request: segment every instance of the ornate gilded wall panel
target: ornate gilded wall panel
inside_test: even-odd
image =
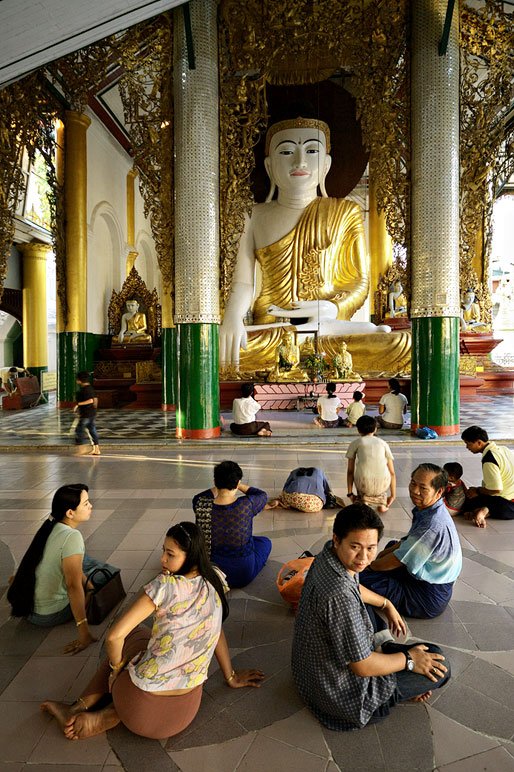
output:
[[[125,125],[130,135],[134,156],[134,165],[139,171],[138,182],[144,205],[144,215],[149,219],[163,281],[163,292],[170,294],[173,300],[174,274],[174,211],[173,188],[173,109],[172,86],[173,52],[173,23],[171,14],[163,14],[149,24],[137,26],[128,31],[116,45],[119,61],[124,71],[119,84],[124,110]]]
[[[498,3],[487,0],[482,8],[476,9],[464,3],[461,9],[461,63],[460,110],[461,133],[460,182],[461,187],[460,210],[460,287],[462,291],[473,290],[481,309],[483,321],[489,325],[492,320],[489,261],[492,232],[492,211],[495,197],[503,183],[514,169],[514,125],[506,122],[508,110],[512,107],[514,62],[514,26],[512,14],[506,14]],[[479,258],[482,270],[480,280],[473,264],[475,260],[479,240]]]

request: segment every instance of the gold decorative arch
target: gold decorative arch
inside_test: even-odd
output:
[[[161,334],[161,323],[158,293],[155,288],[150,292],[134,266],[123,284],[120,293],[113,290],[108,308],[108,315],[109,333],[112,337],[120,332],[121,319],[127,300],[136,299],[139,303],[141,312],[145,313],[147,317],[148,331],[154,342]]]

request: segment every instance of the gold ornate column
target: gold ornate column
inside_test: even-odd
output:
[[[50,245],[39,242],[32,242],[16,246],[23,256],[23,290],[22,294],[23,312],[23,365],[41,381],[41,373],[47,371],[48,365],[48,347],[46,275],[46,266],[47,254],[52,249]]]
[[[67,332],[87,332],[87,146],[86,133],[91,121],[86,115],[73,111],[66,111],[65,147],[66,151],[65,180],[66,219],[66,264],[68,316],[66,328]]]
[[[129,247],[135,247],[135,180],[138,174],[138,170],[134,167],[128,172],[126,182],[126,195],[127,217],[127,242]],[[132,248],[127,257],[126,272],[128,277],[138,255],[138,252]]]
[[[69,406],[74,403],[76,387],[75,376],[78,371],[90,369],[91,359],[88,355],[87,336],[87,144],[86,133],[91,121],[87,116],[75,111],[66,111],[65,124],[65,157],[64,180],[66,228],[66,284],[67,318],[65,331],[59,334],[58,395],[59,406]]]
[[[65,130],[64,125],[60,119],[56,120],[56,157],[55,162],[57,183],[62,189],[64,185],[65,148]],[[56,299],[56,331],[58,335],[65,331],[64,313],[60,299],[59,286],[59,274],[56,277],[57,284]]]
[[[369,177],[369,244],[370,266],[370,284],[371,300],[373,300],[373,296],[377,289],[380,276],[384,276],[388,268],[392,265],[393,253],[391,236],[387,233],[385,215],[382,213],[379,214],[377,209],[376,182],[373,168],[370,164]]]

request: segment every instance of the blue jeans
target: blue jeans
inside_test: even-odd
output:
[[[73,620],[73,614],[69,602],[62,610],[48,614],[40,614],[33,612],[26,617],[28,621],[38,626],[47,627],[51,627],[68,622]],[[119,572],[119,569],[108,564],[94,559],[85,554],[83,555],[82,568],[87,580],[96,569],[101,568],[108,570],[112,574]],[[107,577],[103,574],[99,573],[95,578],[94,584],[98,587],[106,583]]]
[[[89,418],[85,417],[80,417],[75,432],[75,445],[83,445],[88,443],[86,432],[87,429],[95,446],[99,444],[98,436],[94,417]]]

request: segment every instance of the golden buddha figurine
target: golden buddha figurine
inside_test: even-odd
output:
[[[145,314],[139,311],[139,302],[135,299],[131,299],[126,302],[126,311],[121,318],[120,332],[113,340],[113,345],[138,344],[152,344],[152,338],[147,331],[147,322]]]
[[[275,363],[267,378],[268,382],[298,381],[303,380],[308,380],[307,374],[302,371],[299,367],[300,361],[300,355],[299,348],[294,341],[291,329],[283,329],[281,339],[275,351]]]
[[[313,341],[312,337],[307,337],[303,343],[299,346],[300,354],[300,360],[303,361],[312,355],[316,355],[316,352]]]
[[[353,371],[353,362],[351,354],[347,349],[347,344],[343,341],[341,345],[341,349],[332,357],[333,374],[336,379],[343,380],[353,379],[360,380],[360,376]]]
[[[220,332],[220,362],[222,367],[235,367],[247,372],[273,368],[275,352],[281,338],[281,328],[299,320],[297,331],[318,333],[318,345],[331,357],[339,351],[344,337],[358,369],[396,370],[409,365],[411,344],[409,332],[391,333],[390,327],[350,321],[367,298],[369,286],[363,224],[359,205],[344,199],[327,198],[324,183],[331,164],[329,127],[322,121],[302,117],[272,125],[267,134],[265,167],[271,181],[271,189],[265,203],[255,205],[246,221],[240,244],[231,290]],[[242,319],[251,307],[254,324],[245,327]],[[277,316],[292,320],[277,322]],[[261,287],[254,300],[255,286]],[[277,188],[278,199],[272,199]],[[318,184],[322,195],[317,195]]]

